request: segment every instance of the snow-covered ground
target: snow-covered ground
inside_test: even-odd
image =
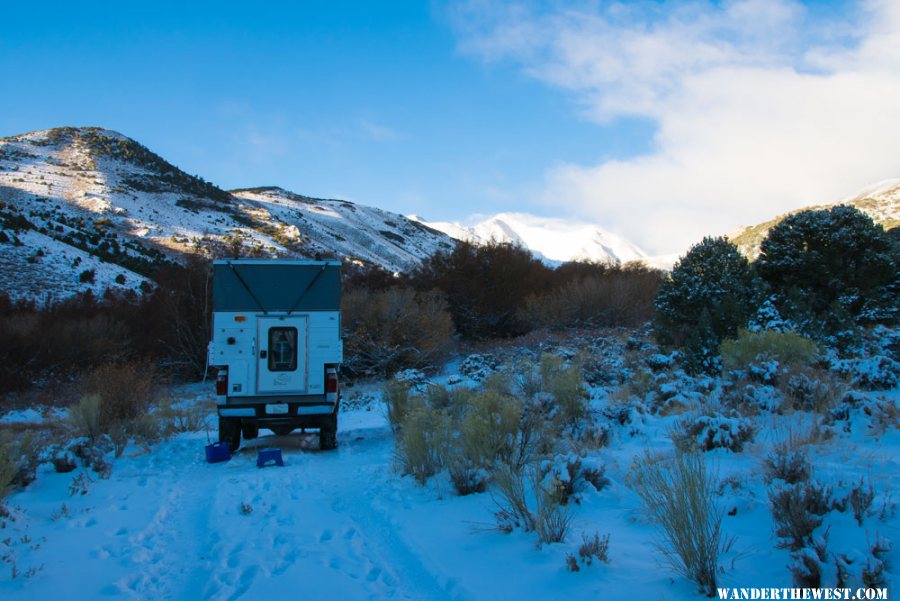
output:
[[[490,492],[458,497],[445,472],[431,478],[424,486],[398,472],[394,435],[387,421],[380,381],[346,388],[336,451],[317,451],[317,434],[266,435],[249,442],[227,463],[207,464],[204,455],[206,432],[182,434],[146,450],[129,445],[106,480],[82,467],[64,475],[43,463],[35,481],[6,499],[11,515],[0,519],[0,595],[3,599],[110,598],[153,599],[384,599],[697,599],[697,585],[672,571],[654,545],[660,538],[627,480],[636,459],[650,452],[671,452],[673,427],[691,414],[710,384],[666,369],[667,356],[651,355],[646,359],[657,379],[669,378],[656,389],[667,397],[666,410],[649,411],[651,396],[632,404],[612,397],[617,384],[595,383],[589,387],[591,411],[609,428],[610,443],[597,450],[583,450],[584,459],[605,464],[609,483],[600,490],[583,486],[568,506],[574,522],[565,542],[537,547],[535,533],[517,528],[507,535],[496,529],[497,502]],[[859,524],[850,509],[830,509],[816,535],[827,540],[828,552],[849,566],[854,589],[874,540],[900,541],[894,498],[900,486],[900,433],[895,427],[879,428],[872,407],[897,408],[900,390],[855,394],[827,426],[813,413],[761,411],[754,416],[721,419],[724,440],[743,419],[757,431],[738,453],[721,447],[703,455],[718,475],[723,534],[735,543],[722,557],[719,587],[791,587],[791,551],[776,546],[764,465],[774,446],[787,441],[808,452],[815,479],[831,486],[834,501],[845,500],[861,477],[872,486],[875,498]],[[596,562],[573,573],[566,568],[566,555],[576,555],[583,535],[592,536],[609,534],[609,563]],[[468,370],[457,361],[432,381],[475,386],[461,372],[479,380],[486,370]],[[210,385],[193,384],[174,391],[183,403],[210,406]],[[258,448],[282,448],[286,466],[255,467]],[[611,344],[598,377],[620,377],[622,358]],[[46,411],[26,411],[8,416],[7,422],[41,422]],[[889,581],[900,561],[896,547],[884,555]],[[835,570],[826,573],[823,586],[834,586]]]

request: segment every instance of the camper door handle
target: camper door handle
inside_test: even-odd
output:
[[[261,350],[260,353],[260,357],[261,359],[265,359],[267,356],[267,351],[265,350]]]

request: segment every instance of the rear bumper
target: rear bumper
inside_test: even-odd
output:
[[[271,425],[308,425],[313,426],[328,419],[337,411],[339,404],[339,398],[335,395],[313,395],[301,397],[293,396],[289,397],[277,396],[253,397],[227,397],[225,404],[218,404],[218,414],[222,417],[238,417],[245,421]],[[270,411],[271,406],[277,406],[281,411]],[[282,411],[286,404],[287,412]]]

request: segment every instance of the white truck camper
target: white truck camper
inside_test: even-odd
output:
[[[338,372],[343,356],[343,346],[340,331],[340,304],[341,294],[340,261],[326,261],[270,259],[216,260],[213,265],[213,308],[212,339],[209,346],[209,365],[217,369],[216,391],[219,420],[219,441],[228,443],[233,452],[239,448],[242,434],[245,439],[256,438],[261,427],[278,435],[286,435],[298,428],[319,428],[321,449],[335,449],[340,394]]]

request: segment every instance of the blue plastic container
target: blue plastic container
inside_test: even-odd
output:
[[[226,442],[218,442],[210,444],[205,447],[206,459],[208,463],[215,463],[229,460],[231,457],[230,445]]]

